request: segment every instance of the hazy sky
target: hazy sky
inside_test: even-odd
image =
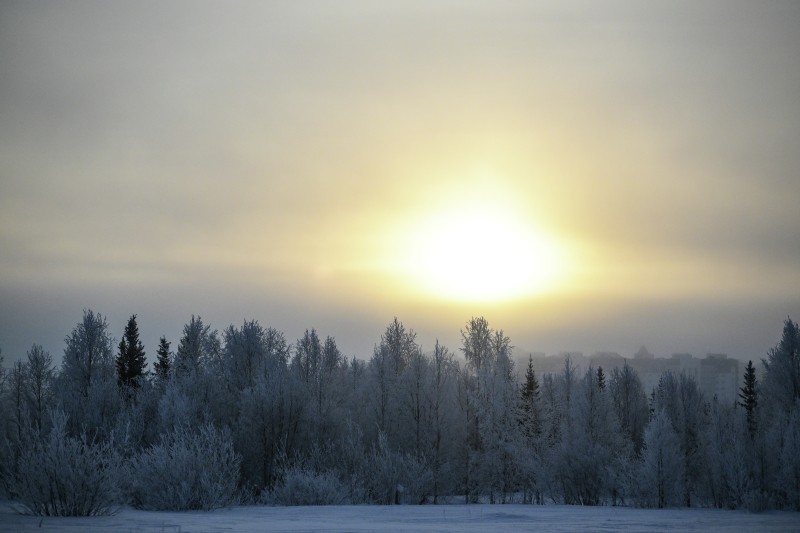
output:
[[[656,354],[721,352],[758,360],[778,339],[785,316],[800,316],[800,2],[395,2],[5,2],[0,3],[0,347],[8,365],[39,342],[59,360],[65,338],[86,307],[107,315],[114,336],[120,337],[127,317],[136,312],[150,360],[162,333],[176,346],[182,326],[195,313],[219,329],[253,318],[283,331],[291,343],[308,327],[335,337],[346,354],[367,358],[393,315],[417,331],[425,350],[438,338],[456,351],[460,329],[472,315],[485,315],[493,327],[503,328],[519,351],[614,350],[629,356],[643,344]]]

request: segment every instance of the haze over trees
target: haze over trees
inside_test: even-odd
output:
[[[728,404],[703,395],[691,375],[664,373],[655,389],[647,392],[632,367],[578,369],[568,358],[559,373],[540,375],[529,358],[526,368],[515,368],[511,339],[481,317],[469,319],[461,332],[462,342],[454,351],[437,342],[426,351],[413,331],[395,317],[380,335],[369,360],[345,359],[334,338],[310,329],[292,343],[282,333],[251,320],[218,332],[196,315],[189,319],[173,353],[165,336],[149,355],[139,339],[136,315],[132,315],[116,344],[103,316],[88,309],[66,338],[62,365],[56,369],[51,356],[36,344],[8,370],[0,365],[0,489],[29,512],[45,515],[88,515],[108,513],[122,503],[145,509],[210,509],[243,501],[284,504],[511,502],[658,507],[697,507],[800,510],[800,342],[797,323],[787,318],[780,341],[766,355],[760,375],[751,360],[745,371],[738,401]]]

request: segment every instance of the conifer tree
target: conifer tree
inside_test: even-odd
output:
[[[598,366],[597,375],[597,382],[599,390],[602,391],[605,389],[605,377],[604,372],[601,366]]]
[[[800,327],[788,317],[784,323],[783,335],[780,342],[769,351],[767,360],[762,360],[764,367],[763,385],[764,399],[770,406],[769,410],[773,415],[779,412],[787,416],[794,407],[796,402],[800,397]]]
[[[136,321],[136,316],[134,313],[130,318],[125,328],[122,340],[120,341],[118,354],[116,360],[117,376],[119,385],[136,388],[140,386],[140,380],[144,375],[146,363],[146,357],[143,345],[139,339],[138,327]]]
[[[525,435],[531,442],[538,436],[541,431],[541,424],[539,404],[539,398],[540,394],[539,385],[532,362],[532,356],[529,356],[529,360],[526,371],[525,378],[521,391],[521,407],[520,405],[521,422]]]
[[[159,341],[159,345],[157,349],[157,360],[154,364],[154,369],[158,378],[163,381],[168,377],[171,365],[171,360],[170,343],[165,336],[162,336]]]
[[[756,419],[757,397],[756,388],[757,384],[756,380],[755,369],[751,359],[745,369],[744,380],[744,384],[740,389],[739,395],[740,400],[739,405],[745,408],[747,415],[747,423],[748,431],[751,437],[755,435],[757,427]]]

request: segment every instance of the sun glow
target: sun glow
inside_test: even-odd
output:
[[[450,209],[419,218],[408,236],[408,244],[403,260],[404,270],[411,283],[417,290],[440,299],[456,301],[507,301],[542,294],[556,289],[564,274],[564,254],[561,246],[511,210],[479,205]]]

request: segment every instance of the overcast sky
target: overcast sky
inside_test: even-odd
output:
[[[519,351],[612,350],[631,356],[643,344],[656,354],[723,352],[744,359],[759,359],[778,341],[784,317],[800,318],[800,2],[396,2],[5,2],[0,3],[0,346],[7,365],[38,342],[60,360],[64,338],[88,307],[107,316],[112,334],[119,339],[128,316],[136,312],[150,360],[162,333],[177,346],[182,326],[196,313],[218,330],[251,318],[284,331],[290,343],[311,327],[335,337],[346,354],[367,358],[394,315],[417,332],[425,350],[438,338],[457,351],[460,329],[471,316],[482,315],[507,333]],[[502,295],[490,285],[480,298],[456,283],[447,294],[436,289],[451,279],[490,277],[510,280]],[[469,270],[483,256],[516,265],[539,281],[514,285],[518,271]],[[455,235],[445,221],[465,230]]]

